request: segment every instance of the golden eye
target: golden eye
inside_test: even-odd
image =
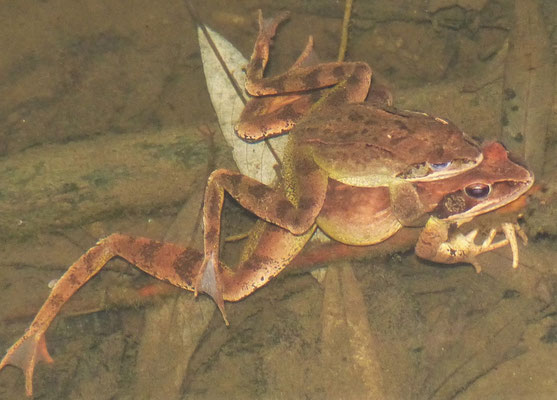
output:
[[[470,197],[474,199],[481,199],[485,198],[490,194],[491,190],[491,186],[487,184],[480,183],[476,183],[471,185],[470,185],[465,188],[465,193]]]

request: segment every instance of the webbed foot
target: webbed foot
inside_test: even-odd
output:
[[[229,325],[225,311],[224,306],[222,283],[220,277],[220,272],[218,266],[218,261],[214,255],[206,257],[201,266],[194,281],[194,293],[197,298],[199,292],[205,293],[212,297],[219,309],[227,326]]]
[[[0,363],[0,371],[7,365],[12,365],[23,370],[25,377],[25,387],[27,396],[32,396],[33,390],[32,382],[34,369],[36,364],[39,360],[49,363],[54,362],[49,354],[45,343],[44,333],[29,334],[29,330],[13,345],[9,348],[6,354]]]

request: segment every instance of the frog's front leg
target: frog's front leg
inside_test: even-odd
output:
[[[391,208],[393,213],[401,224],[408,227],[413,226],[421,226],[425,222],[426,212],[421,200],[416,189],[412,183],[402,180],[392,181],[389,187],[389,193]]]
[[[434,217],[430,217],[420,235],[417,243],[415,249],[416,254],[422,258],[441,263],[449,264],[465,262],[473,265],[477,273],[481,272],[481,265],[477,260],[477,256],[483,253],[491,251],[505,246],[510,245],[513,256],[513,268],[517,267],[519,262],[516,241],[516,224],[504,223],[502,227],[506,238],[496,242],[493,242],[497,233],[497,229],[491,229],[488,235],[480,245],[476,244],[475,239],[478,232],[476,228],[467,234],[463,234],[459,232],[450,232],[450,223]]]

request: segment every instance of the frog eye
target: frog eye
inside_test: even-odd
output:
[[[435,171],[439,171],[447,169],[451,164],[451,161],[447,161],[449,162],[439,163],[428,163],[431,169]]]
[[[490,194],[491,190],[491,186],[487,184],[478,183],[467,186],[465,189],[465,193],[470,197],[476,199],[481,199],[485,198]]]

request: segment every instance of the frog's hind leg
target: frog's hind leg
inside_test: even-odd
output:
[[[368,64],[363,62],[332,62],[312,65],[315,61],[313,50],[313,39],[310,37],[305,48],[296,62],[286,72],[274,77],[264,77],[264,71],[268,62],[270,44],[278,25],[287,18],[288,14],[283,13],[271,20],[264,20],[260,12],[259,19],[259,32],[250,61],[246,69],[246,79],[245,88],[252,97],[242,112],[239,123],[235,127],[237,134],[246,140],[255,141],[279,135],[292,129],[301,118],[308,113],[312,106],[323,98],[332,104],[345,102],[356,103],[364,101],[369,91],[372,73]],[[321,90],[337,84],[341,84],[332,91],[333,97],[328,101],[329,92]]]
[[[290,69],[284,73],[273,77],[264,77],[264,71],[268,62],[271,41],[275,34],[277,26],[288,17],[288,13],[282,13],[270,21],[264,20],[260,10],[259,17],[259,32],[250,61],[246,69],[246,90],[253,96],[283,95],[293,93],[306,92],[311,90],[329,87],[352,77],[352,83],[357,83],[356,87],[349,85],[353,94],[349,99],[353,102],[359,102],[364,100],[369,90],[371,79],[371,70],[368,64],[364,62],[331,62],[308,66],[304,66],[311,62],[313,40],[311,36],[306,46],[300,56]]]
[[[302,235],[295,235],[275,225],[259,220],[251,232],[239,263],[233,270],[223,269],[221,277],[223,289],[223,296],[226,301],[237,301],[247,296],[266,284],[288,266],[304,247],[315,231],[315,225]]]
[[[252,142],[259,141],[266,138],[271,138],[289,132],[303,116],[307,114],[313,105],[322,97],[322,93],[316,92],[305,94],[294,94],[282,96],[273,96],[255,97],[251,98],[242,111],[239,122],[235,125],[235,131],[238,136],[244,140]]]
[[[179,287],[189,290],[193,290],[193,281],[202,261],[202,254],[192,249],[186,249],[173,244],[160,242],[145,238],[134,237],[120,234],[113,234],[99,242],[76,261],[64,274],[52,289],[51,293],[22,337],[13,345],[9,348],[5,356],[0,362],[0,370],[7,365],[12,365],[18,367],[24,371],[26,392],[28,396],[32,395],[32,379],[35,366],[38,361],[53,362],[48,352],[44,336],[45,332],[65,302],[82,286],[91,278],[113,257],[119,256],[129,261],[147,273],[159,279],[167,281]]]
[[[57,282],[47,299],[22,337],[11,346],[0,363],[0,370],[9,364],[22,369],[25,375],[25,386],[27,395],[32,397],[33,391],[32,379],[35,366],[38,361],[53,362],[47,350],[45,338],[45,332],[62,307],[76,291],[104,267],[110,259],[117,256],[122,257],[148,274],[182,288],[193,291],[195,281],[200,272],[203,256],[201,252],[176,245],[144,238],[118,234],[113,234],[99,242],[76,261]],[[265,284],[282,270],[301,249],[315,229],[311,229],[303,235],[296,236],[276,226],[265,223],[259,231],[251,236],[252,243],[245,258],[234,272],[220,263],[209,271],[204,271],[202,275],[213,274],[217,282],[222,283],[215,287],[208,287],[209,294],[214,298],[227,323],[222,300],[233,301],[241,299]]]
[[[220,285],[217,279],[211,271],[218,265],[219,256],[221,216],[225,191],[240,204],[240,205],[260,218],[289,231],[295,235],[301,235],[310,229],[323,205],[327,191],[328,177],[312,160],[301,155],[295,159],[296,169],[291,180],[295,180],[299,189],[296,196],[288,194],[285,190],[268,186],[254,179],[237,172],[223,169],[216,170],[209,177],[205,193],[203,212],[204,236],[204,260],[195,287],[202,291],[207,292],[206,288],[212,288]],[[220,299],[215,298],[218,305]]]

